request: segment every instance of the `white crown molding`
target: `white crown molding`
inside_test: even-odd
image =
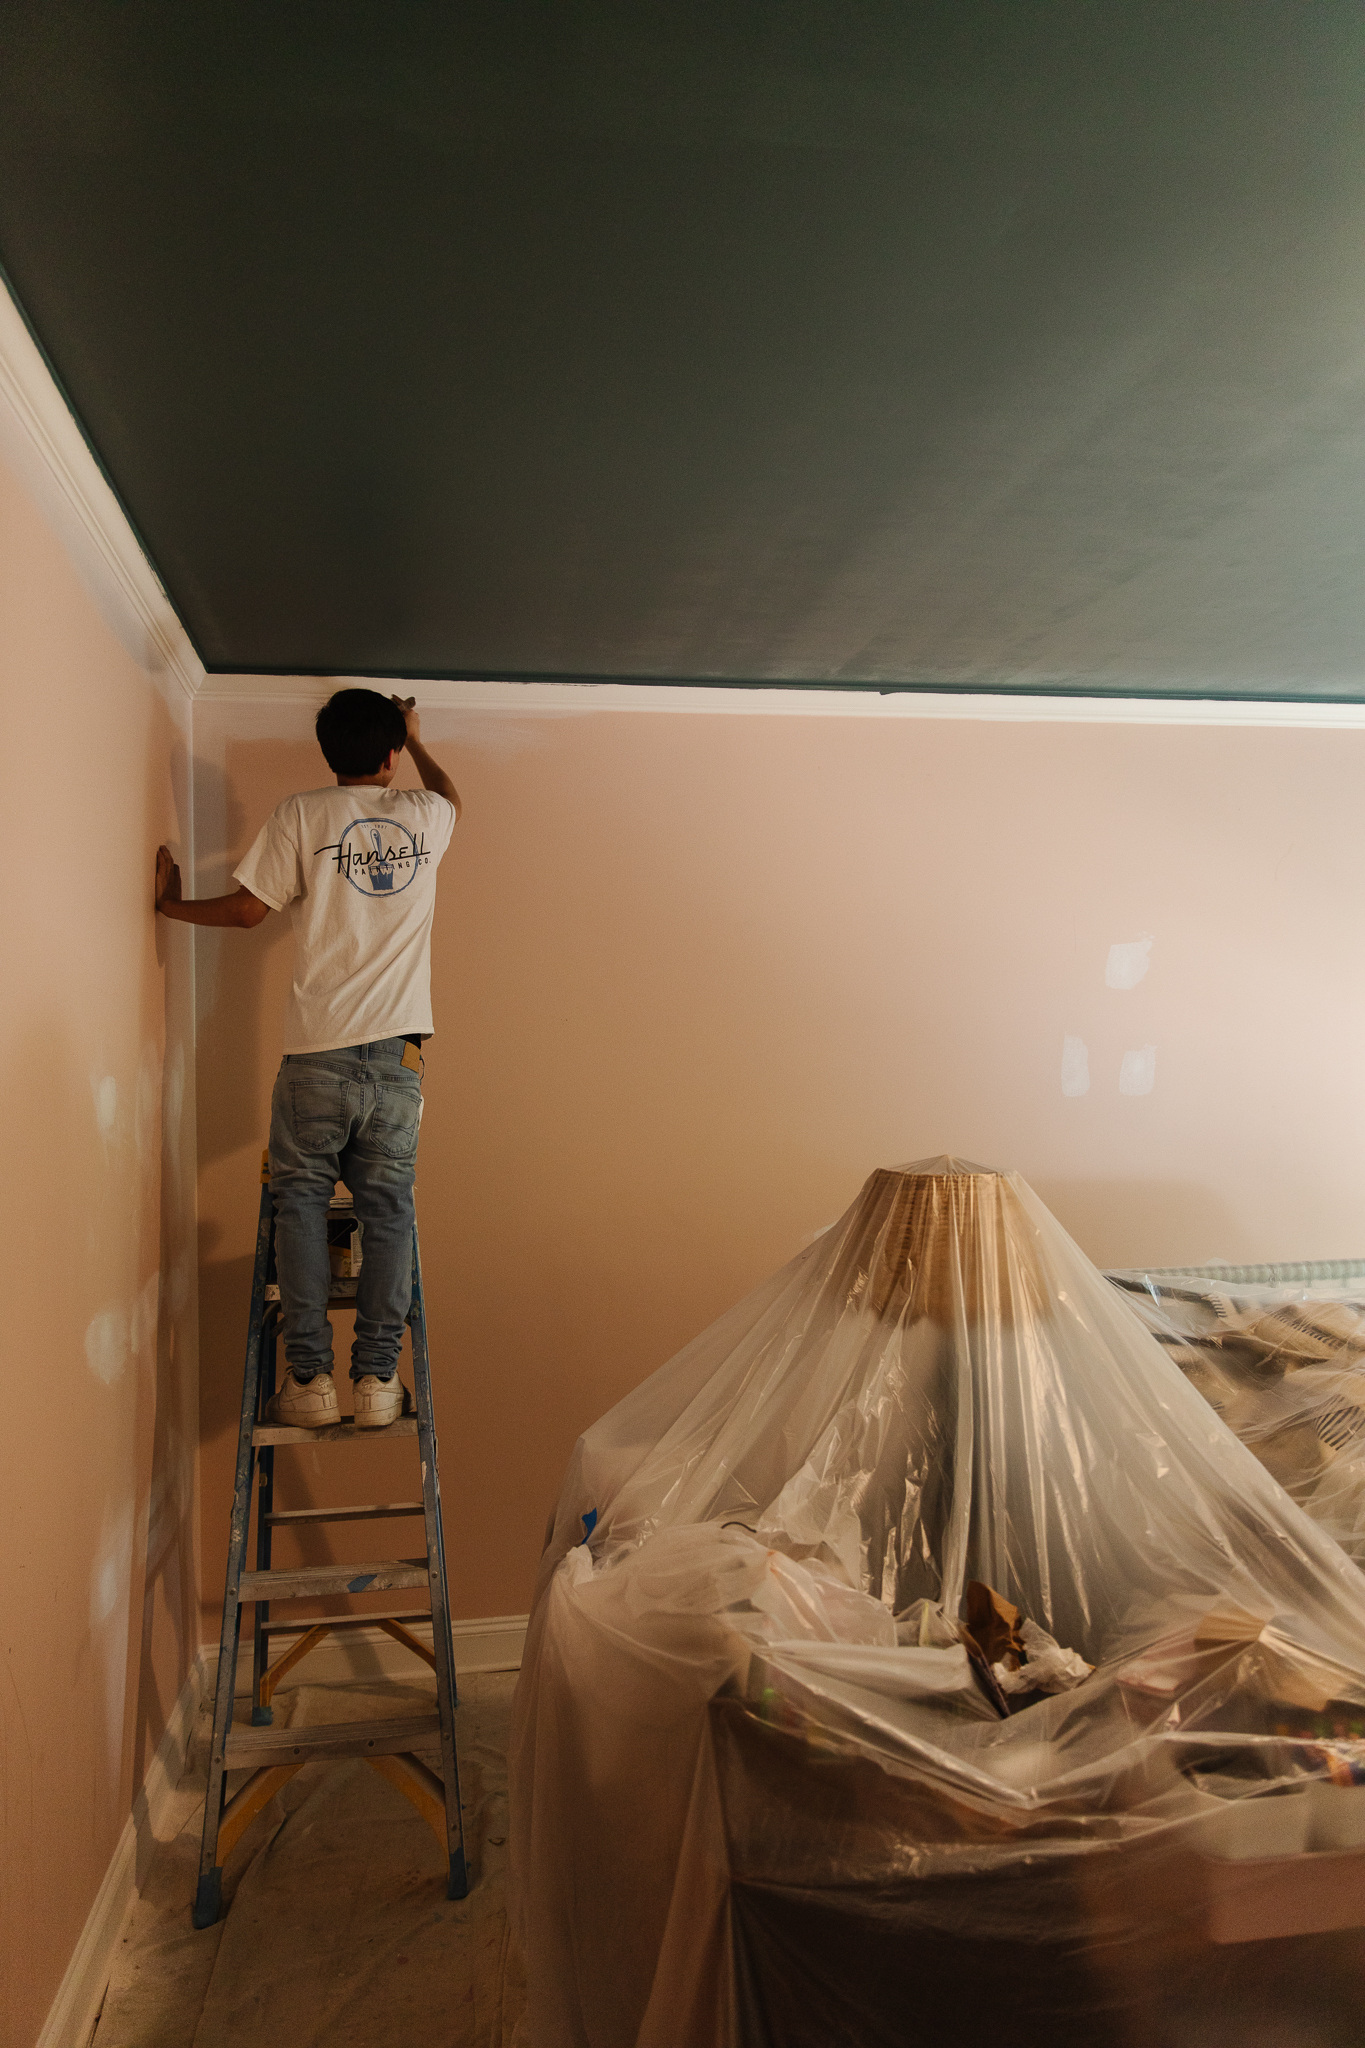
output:
[[[1365,703],[1265,699],[1169,698],[929,691],[896,691],[584,683],[377,679],[360,676],[328,677],[218,674],[206,676],[197,701],[225,705],[319,706],[335,688],[357,685],[416,694],[423,708],[555,716],[611,711],[860,718],[909,718],[989,722],[1336,729],[1365,729]]]
[[[10,293],[0,288],[0,448],[36,497],[122,643],[154,677],[173,677],[186,696],[193,700],[204,680],[204,667]]]

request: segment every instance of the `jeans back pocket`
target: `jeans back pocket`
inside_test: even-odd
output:
[[[378,1087],[376,1104],[369,1121],[369,1137],[374,1148],[385,1157],[404,1162],[414,1159],[417,1150],[422,1103],[420,1087],[411,1088],[385,1082]]]
[[[290,1135],[300,1154],[323,1154],[338,1150],[344,1141],[347,1128],[346,1089],[342,1079],[311,1075],[290,1080],[288,1087],[288,1104]]]

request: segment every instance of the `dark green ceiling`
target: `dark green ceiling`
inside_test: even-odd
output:
[[[210,669],[432,675],[673,678],[1365,696],[1365,11],[1356,0],[970,0],[690,5],[246,0],[9,0],[0,14],[0,253],[17,295]]]

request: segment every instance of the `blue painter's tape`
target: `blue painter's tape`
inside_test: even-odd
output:
[[[347,1592],[356,1593],[366,1590],[372,1585],[375,1574],[369,1574],[360,1576],[348,1583]]]
[[[598,1510],[595,1508],[582,1515],[581,1519],[584,1526],[584,1535],[581,1540],[585,1545],[590,1538],[598,1522]]]

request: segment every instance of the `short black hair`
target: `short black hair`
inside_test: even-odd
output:
[[[391,751],[403,749],[407,735],[406,721],[398,707],[387,697],[366,688],[346,688],[335,692],[316,716],[315,734],[327,763],[336,775],[363,776],[375,774],[382,767]]]

